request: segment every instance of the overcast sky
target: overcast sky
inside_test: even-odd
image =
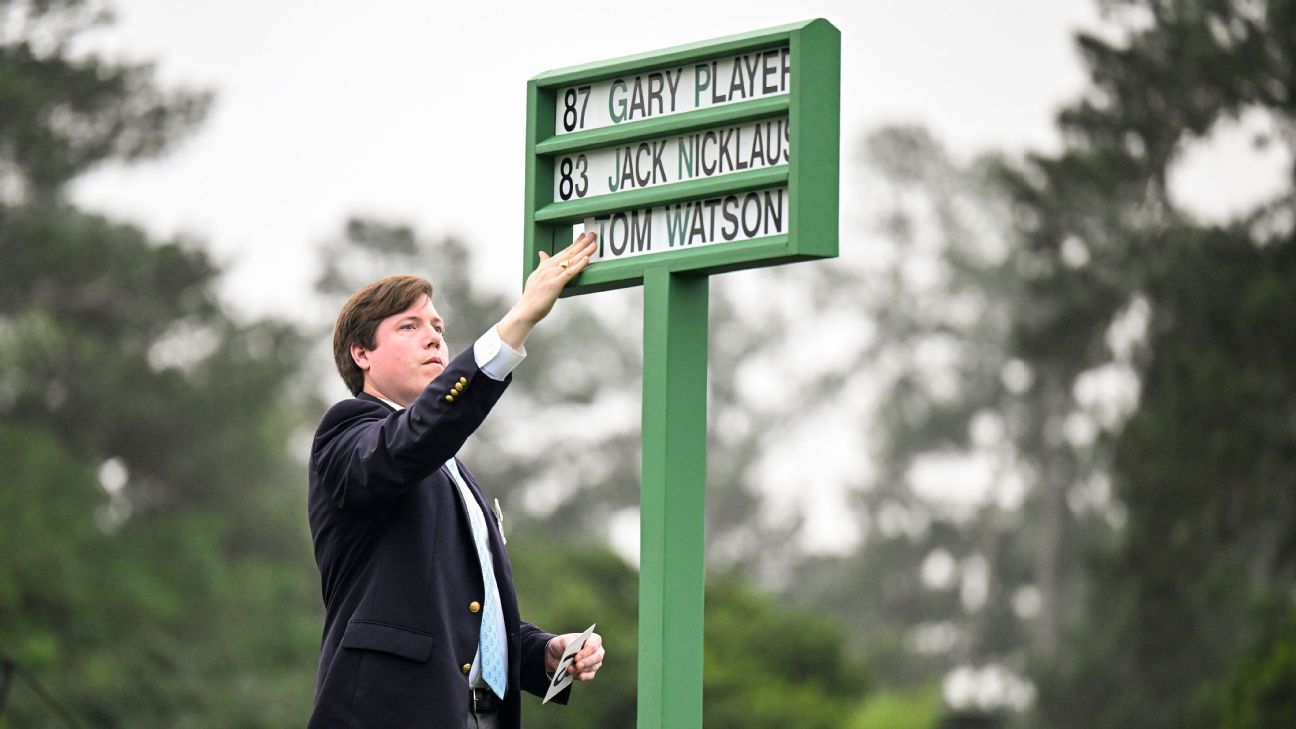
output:
[[[996,147],[1013,151],[1056,146],[1053,112],[1082,89],[1085,75],[1069,37],[1077,28],[1097,23],[1093,0],[931,0],[786,3],[763,0],[729,3],[666,0],[637,4],[580,1],[563,3],[285,0],[117,0],[118,23],[99,38],[99,46],[140,59],[156,59],[164,81],[213,89],[218,101],[206,125],[176,152],[155,163],[101,170],[76,184],[76,201],[142,224],[161,237],[184,231],[205,240],[230,272],[224,291],[247,314],[294,308],[315,274],[311,245],[337,232],[349,213],[376,214],[414,224],[426,234],[456,233],[481,249],[479,277],[497,287],[518,285],[521,255],[525,83],[543,71],[819,17],[832,21],[842,32],[842,154],[849,159],[866,128],[899,120],[926,124],[961,156]]]

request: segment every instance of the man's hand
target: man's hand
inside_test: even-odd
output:
[[[600,668],[605,656],[601,636],[597,633],[592,633],[569,666],[568,671],[576,681],[588,681],[593,679]],[[570,633],[556,636],[547,643],[545,656],[546,672],[552,674],[556,669],[569,642],[579,637],[581,633]]]
[[[549,313],[563,288],[584,269],[596,248],[595,233],[584,233],[573,241],[570,246],[552,257],[543,252],[539,252],[540,262],[528,278],[521,297],[497,325],[497,330],[502,340],[514,349],[521,349],[534,326]]]

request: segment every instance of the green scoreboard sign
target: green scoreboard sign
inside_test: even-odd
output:
[[[838,255],[840,38],[838,30],[826,20],[819,19],[634,56],[542,73],[528,82],[525,277],[537,264],[537,251],[556,252],[581,231],[598,232],[599,250],[589,266],[567,290],[567,295],[640,284],[649,267],[702,274]]]
[[[644,301],[643,449],[641,467],[637,726],[641,729],[701,729],[704,628],[708,273],[838,255],[839,31],[821,19],[666,50],[541,74],[529,82],[524,280],[538,263],[538,250],[552,254],[568,245],[578,230],[598,232],[599,252],[564,292],[572,294],[643,284]]]

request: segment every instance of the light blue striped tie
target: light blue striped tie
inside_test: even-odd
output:
[[[501,609],[496,598],[498,593],[485,529],[484,516],[473,499],[470,504],[466,504],[470,516],[469,520],[481,567],[484,590],[484,596],[479,648],[482,677],[498,697],[503,698],[507,687],[507,673],[501,657],[501,638],[496,627]],[[480,515],[482,522],[480,526],[474,516]]]

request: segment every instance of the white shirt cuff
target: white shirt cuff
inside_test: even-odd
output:
[[[474,356],[477,366],[489,377],[498,381],[504,380],[511,372],[526,356],[525,348],[519,351],[512,348],[499,337],[497,327],[493,326],[474,343]]]

